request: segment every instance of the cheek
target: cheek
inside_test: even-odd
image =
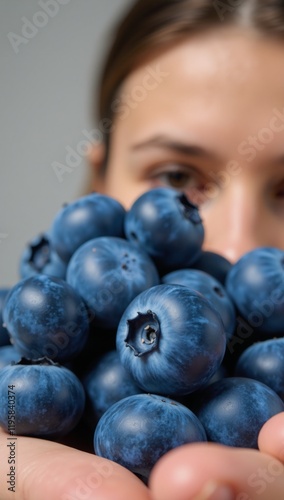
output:
[[[266,239],[263,243],[264,247],[267,240],[268,242],[267,246],[270,246],[278,248],[282,250],[284,250],[284,238],[283,227],[284,217],[281,218],[277,216],[274,219],[269,225],[267,225],[266,235]]]
[[[210,206],[207,201],[207,205],[199,205],[199,211],[205,231],[206,244],[208,241],[214,243],[219,236],[224,230],[223,223],[224,223],[222,215],[215,207]]]

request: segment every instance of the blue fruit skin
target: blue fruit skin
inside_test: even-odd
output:
[[[193,269],[198,269],[203,271],[209,274],[219,281],[225,287],[226,278],[229,271],[232,267],[232,264],[227,259],[220,255],[214,252],[206,251],[202,251],[200,255],[196,261],[190,266]]]
[[[0,290],[0,347],[3,346],[10,345],[10,337],[7,329],[3,324],[3,310],[5,301],[8,294],[10,290],[10,288],[3,288],[1,289]]]
[[[283,336],[284,298],[284,251],[274,248],[266,247],[268,248],[258,248],[249,252],[239,259],[229,272],[226,281],[226,288],[228,293],[241,315],[258,333],[267,335],[269,333],[271,338],[275,336]]]
[[[12,362],[16,362],[20,361],[21,356],[14,346],[10,345],[6,345],[8,346],[4,346],[0,347],[0,369],[1,369],[8,365]]]
[[[87,310],[82,300],[75,290],[63,280],[45,275],[38,275],[20,281],[11,289],[5,303],[3,314],[4,321],[11,336],[14,345],[21,355],[28,358],[35,358],[46,356],[58,362],[67,362],[76,356],[83,348],[87,340],[89,329],[89,322]]]
[[[248,377],[259,381],[265,384],[275,391],[284,402],[284,338],[280,339],[275,339],[258,342],[247,348],[241,355],[237,361],[234,374],[240,377]]]
[[[125,309],[135,296],[144,290],[159,283],[160,279],[155,265],[144,251],[132,243],[122,238],[108,237],[102,237],[91,240],[80,247],[71,258],[67,270],[67,282],[76,289],[87,305],[93,317],[94,324],[105,329],[116,329],[120,319]]]
[[[178,284],[186,286],[199,292],[212,303],[221,316],[226,333],[227,341],[231,338],[235,330],[236,324],[236,314],[234,305],[232,301],[229,297],[224,287],[212,276],[200,270],[188,269],[183,269],[181,270],[173,271],[163,276],[160,282],[167,284]]]
[[[118,353],[114,350],[104,354],[97,360],[95,364],[84,376],[82,380],[87,397],[88,407],[86,412],[88,421],[91,427],[95,427],[100,418],[111,405],[128,396],[141,393],[142,391],[135,383],[130,374],[126,371],[121,362]]]
[[[153,259],[159,270],[166,272],[179,268],[188,267],[199,256],[204,238],[204,228],[197,207],[190,202],[182,192],[169,188],[155,188],[141,195],[134,203],[126,214],[125,219],[125,234],[127,238],[142,247]]]
[[[124,237],[124,224],[125,210],[121,204],[113,198],[99,193],[92,193],[78,199],[62,208],[57,214],[51,227],[50,234],[51,242],[59,256],[67,263],[75,251],[83,244],[87,241],[100,236],[109,236]]]
[[[23,279],[40,274],[45,274],[65,279],[67,266],[58,255],[52,247],[48,234],[40,234],[33,239],[30,243],[28,243],[21,256],[20,261],[19,270],[20,278]]]
[[[221,365],[224,355],[226,344],[226,339],[223,323],[219,314],[201,294],[182,285],[173,285],[161,284],[146,290],[136,297],[126,309],[122,317],[117,330],[116,346],[122,363],[131,374],[138,385],[146,392],[175,396],[188,394],[205,385]]]
[[[237,377],[228,377],[213,383],[203,390],[201,395],[194,410],[204,427],[209,441],[220,443],[229,446],[249,448],[258,448],[257,441],[259,432],[261,428],[268,419],[284,410],[284,404],[277,394],[267,386],[258,381],[247,378]]]
[[[51,365],[30,364],[24,365],[17,364],[4,367],[1,371],[0,384],[0,424],[8,433],[10,427],[8,422],[9,402],[14,403],[15,421],[15,427],[14,434],[23,435],[55,438],[69,433],[79,421],[84,411],[85,397],[83,386],[77,377],[69,370],[61,366]]]
[[[147,480],[153,467],[160,457],[170,450],[186,443],[207,441],[206,435],[202,426],[195,415],[184,406],[171,399],[151,394],[141,394],[130,396],[116,403],[107,410],[101,418],[94,433],[94,450],[97,455],[111,460],[123,466]]]

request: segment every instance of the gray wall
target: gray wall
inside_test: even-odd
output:
[[[64,202],[70,201],[78,196],[83,188],[88,171],[85,158],[79,155],[67,172],[59,176],[55,162],[66,165],[67,150],[79,148],[84,136],[83,130],[91,130],[95,125],[92,121],[90,111],[92,100],[94,73],[104,55],[109,31],[119,15],[130,4],[131,0],[0,0],[1,117],[0,122],[1,161],[0,204],[0,287],[14,285],[18,280],[18,262],[26,243],[39,233],[48,229],[53,218]],[[43,4],[47,10],[44,14]]]

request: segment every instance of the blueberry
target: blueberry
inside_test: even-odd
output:
[[[201,270],[211,275],[216,279],[223,285],[225,285],[227,275],[232,266],[231,262],[230,262],[224,257],[214,252],[208,251],[202,251],[200,255],[193,263],[190,267],[194,269]]]
[[[17,351],[13,345],[8,345],[0,347],[0,369],[1,369],[8,365],[12,362],[16,362],[20,360],[21,356],[18,351]]]
[[[184,286],[180,285],[161,284],[144,291],[135,298],[126,309],[119,323],[117,334],[116,344],[122,363],[131,374],[136,382],[144,391],[154,393],[174,396],[188,394],[205,385],[220,366],[225,352],[226,340],[223,323],[219,314],[206,298],[199,293]]]
[[[96,362],[94,366],[87,371],[82,379],[83,384],[87,397],[88,409],[87,407],[86,415],[91,427],[95,427],[98,421],[105,411],[113,404],[122,399],[131,395],[143,392],[135,383],[130,374],[126,371],[121,362],[117,351],[113,350],[102,355]]]
[[[204,237],[204,228],[197,207],[190,202],[186,195],[174,189],[168,188],[155,188],[141,195],[134,203],[126,214],[125,219],[125,232],[127,239],[134,242],[143,248],[152,257],[158,268],[162,272],[168,272],[172,270],[189,266],[199,256]]]
[[[121,316],[125,309],[135,296],[144,290],[159,283],[159,276],[156,268],[148,255],[134,244],[122,238],[110,237],[100,237],[89,241],[80,247],[71,258],[67,270],[67,282],[75,288],[87,305],[92,315],[94,324],[105,329],[116,329]]]
[[[51,244],[49,234],[40,234],[27,244],[21,256],[19,273],[21,280],[39,274],[45,274],[65,279],[67,266],[57,254]]]
[[[63,207],[57,214],[52,224],[50,232],[51,242],[56,251],[63,260],[67,262],[78,248],[87,241],[99,236],[109,236],[124,237],[124,222],[125,210],[119,202],[111,197],[98,193],[92,193],[81,197],[73,202]]]
[[[84,303],[76,291],[63,280],[45,275],[36,275],[36,276],[22,280],[12,287],[7,297],[3,313],[4,320],[12,339],[13,343],[22,356],[29,358],[35,358],[46,356],[56,361],[65,362],[76,356],[82,349],[87,339],[89,328],[88,314]]]
[[[234,332],[232,336],[227,343],[226,350],[223,362],[224,365],[227,369],[230,376],[234,376],[234,370],[237,362],[242,353],[250,346],[255,342],[259,340],[259,335],[252,326],[237,313],[236,322],[236,327]]]
[[[35,360],[28,360],[23,358],[19,363],[7,366],[1,370],[0,385],[0,425],[8,432],[19,435],[23,435],[54,438],[65,435],[73,429],[79,421],[84,411],[85,397],[83,386],[77,377],[68,369],[54,363],[46,358]]]
[[[242,353],[237,362],[235,369],[235,376],[246,377],[252,378],[265,384],[274,390],[281,398],[284,402],[284,338],[279,339],[275,339],[258,342],[249,347]]]
[[[277,394],[267,386],[258,381],[252,379],[239,377],[228,377],[213,383],[203,390],[193,410],[199,418],[205,429],[209,441],[220,443],[229,446],[249,448],[258,448],[257,441],[259,432],[261,428],[267,420],[276,414],[284,411],[284,404]]]
[[[10,338],[9,333],[6,327],[3,323],[3,310],[5,301],[10,290],[10,288],[4,288],[0,289],[0,347],[2,346],[9,345],[10,343]]]
[[[243,256],[233,266],[227,275],[226,286],[229,295],[235,304],[242,317],[260,334],[269,332],[270,338],[283,335],[284,299],[284,251],[274,248],[267,247],[254,249]]]
[[[204,297],[208,299],[220,314],[223,321],[224,326],[227,338],[228,341],[233,334],[236,324],[236,316],[234,304],[228,295],[224,287],[212,276],[200,270],[190,269],[180,269],[167,274],[162,277],[162,283],[171,284],[178,284],[186,286],[196,290],[201,293]]]
[[[101,418],[94,433],[94,448],[96,455],[109,459],[127,468],[147,481],[153,467],[160,457],[170,450],[186,443],[207,441],[205,431],[195,415],[187,408],[181,404],[171,399],[151,394],[140,394],[124,398],[110,407]]]

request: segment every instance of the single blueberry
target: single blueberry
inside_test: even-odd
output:
[[[229,446],[258,449],[258,435],[261,428],[268,419],[284,410],[284,404],[278,395],[270,388],[264,384],[256,380],[240,377],[228,377],[213,383],[207,387],[199,394],[193,410],[201,421],[205,429],[209,441],[215,442]]]
[[[152,287],[139,294],[127,307],[119,323],[117,331],[116,344],[122,363],[131,374],[135,381],[144,391],[159,394],[178,396],[190,393],[205,385],[221,365],[224,355],[226,344],[226,339],[223,322],[220,315],[207,299],[198,292],[182,285],[166,284],[161,284]]]
[[[141,247],[151,256],[161,273],[168,272],[175,269],[187,267],[196,260],[200,253],[204,237],[204,230],[201,218],[197,207],[191,203],[185,194],[171,188],[155,188],[144,193],[136,200],[126,214],[125,219],[125,234],[127,238]]]
[[[248,324],[260,334],[265,333],[265,337],[269,331],[270,338],[277,336],[283,336],[284,298],[284,251],[276,248],[268,247],[257,248],[247,253],[238,260],[232,267],[227,276],[226,283],[226,288],[238,311]]]
[[[249,347],[242,353],[237,362],[235,369],[235,376],[246,377],[252,378],[265,384],[275,391],[281,398],[284,402],[284,338],[276,339],[274,339],[258,342]]]
[[[127,240],[110,236],[96,238],[87,242],[76,251],[70,260],[67,270],[67,282],[76,289],[87,305],[93,319],[93,323],[104,329],[116,329],[123,312],[130,302],[141,292],[159,283],[159,276],[156,268],[150,257],[143,250]]]
[[[100,236],[107,236],[124,237],[124,225],[125,209],[119,202],[112,197],[95,192],[81,197],[71,203],[65,205],[56,215],[51,226],[50,235],[51,242],[56,251],[65,262],[69,261],[71,257],[78,248],[87,241]]]
[[[18,363],[9,365],[1,369],[0,385],[0,424],[7,432],[19,435],[23,435],[54,438],[66,435],[77,425],[83,414],[85,402],[85,393],[82,385],[76,375],[66,368],[54,363],[47,358],[41,358],[37,360],[30,360],[23,358]]]
[[[197,417],[185,406],[171,399],[152,394],[139,394],[125,398],[114,404],[103,414],[96,428],[94,435],[94,450],[97,455],[108,459],[120,464],[141,477],[146,482],[155,463],[168,451],[181,445],[194,442],[203,442],[207,440],[205,431]]]
[[[13,343],[22,356],[35,359],[39,357],[46,356],[56,361],[65,362],[75,357],[84,347],[89,331],[89,319],[85,304],[79,295],[65,280],[40,274],[35,276],[22,280],[12,287],[6,299],[3,313],[3,317]]]

